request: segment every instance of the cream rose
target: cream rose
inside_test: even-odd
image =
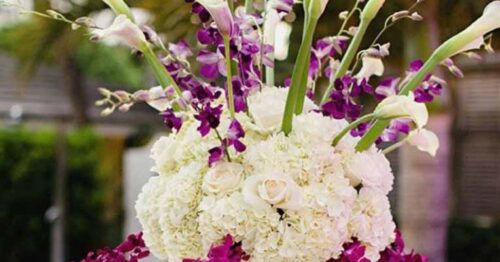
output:
[[[241,181],[242,174],[244,169],[242,165],[236,163],[222,162],[209,169],[204,178],[202,187],[205,192],[214,193],[220,193],[229,192],[237,189]]]
[[[289,209],[299,209],[301,202],[301,195],[299,187],[292,179],[281,173],[277,172],[273,172],[265,175],[255,175],[248,178],[244,183],[242,192],[245,202],[257,208],[262,209],[269,207],[271,205],[278,208]]]

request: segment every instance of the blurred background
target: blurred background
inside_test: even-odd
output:
[[[157,136],[167,131],[154,111],[145,106],[135,106],[129,113],[116,113],[106,118],[101,117],[94,103],[99,97],[96,89],[101,86],[131,91],[154,86],[154,79],[141,57],[131,54],[130,49],[90,42],[84,30],[73,31],[69,25],[41,18],[21,14],[14,8],[0,7],[0,222],[2,229],[0,236],[0,256],[3,261],[73,261],[84,257],[89,250],[116,245],[129,233],[140,231],[133,208],[136,196],[150,175],[149,145]],[[484,53],[481,61],[461,58],[456,61],[465,74],[465,79],[455,79],[445,71],[436,73],[449,81],[449,88],[439,100],[430,106],[432,114],[429,127],[440,136],[441,147],[435,159],[407,147],[390,154],[396,178],[395,188],[391,195],[394,215],[409,246],[430,257],[430,261],[497,261],[500,250],[500,55]],[[417,11],[426,19],[418,23],[407,21],[400,23],[383,36],[382,43],[392,42],[386,75],[400,75],[405,71],[409,62],[417,58],[425,59],[439,43],[463,29],[481,13],[488,0],[425,0]],[[183,39],[194,44],[198,20],[191,14],[191,6],[182,0],[128,0],[140,22],[152,25],[168,43]],[[9,0],[10,4],[19,2],[25,9],[43,11],[54,8],[72,20],[90,14],[98,23],[109,24],[114,16],[100,0]],[[317,29],[317,38],[334,34],[340,26],[337,17],[338,13],[351,7],[354,1],[335,1],[330,4]],[[280,81],[289,77],[300,41],[303,10],[297,5],[289,59],[278,63]],[[387,0],[379,19],[372,25],[365,44],[376,36],[387,16],[412,5],[416,0]],[[498,33],[493,44],[500,42]]]

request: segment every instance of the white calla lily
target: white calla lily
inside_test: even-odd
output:
[[[434,157],[439,147],[439,140],[437,136],[432,132],[426,129],[418,129],[411,131],[407,138],[406,139],[409,144],[412,145],[416,147],[420,150],[428,153],[432,156]]]
[[[231,36],[233,32],[233,23],[234,25],[233,17],[229,8],[228,2],[225,0],[195,0],[200,4],[207,9],[210,14],[214,20],[216,24],[218,29],[222,34],[227,36]]]
[[[275,59],[280,60],[286,60],[288,56],[290,43],[290,36],[292,31],[292,27],[289,23],[282,21],[277,24],[275,37],[274,52]]]
[[[361,81],[362,79],[368,80],[373,76],[382,76],[384,72],[384,65],[381,58],[369,56],[364,56],[362,59],[362,67],[356,76],[357,79]]]
[[[402,95],[388,97],[378,104],[374,112],[374,117],[380,119],[410,118],[417,126],[420,129],[427,124],[428,118],[428,112],[425,104],[415,102],[413,95],[406,96]]]
[[[365,6],[361,15],[362,19],[367,20],[373,20],[376,16],[379,11],[385,2],[385,0],[369,0],[367,4]]]
[[[141,51],[144,51],[144,49],[147,45],[147,40],[146,42],[145,36],[141,29],[128,18],[124,15],[120,15],[115,18],[113,22],[108,28],[102,29],[94,29],[91,33],[93,38],[97,40],[103,40],[105,39],[115,41]]]
[[[500,1],[497,0],[492,2],[486,6],[481,17],[480,17],[468,27],[460,33],[456,35],[443,44],[436,52],[440,54],[440,58],[443,60],[447,58],[466,51],[480,48],[484,43],[483,36],[488,33],[497,29],[500,28]]]
[[[268,44],[274,46],[277,26],[281,19],[281,18],[276,9],[269,8],[266,14],[266,18],[264,24],[264,29],[263,40],[265,44]]]

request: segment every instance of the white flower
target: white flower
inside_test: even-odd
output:
[[[363,56],[362,61],[362,67],[356,76],[357,79],[361,81],[361,80],[366,79],[364,80],[369,80],[371,76],[375,75],[378,76],[382,76],[384,72],[384,65],[381,58],[374,57],[366,55],[367,56]]]
[[[253,206],[258,209],[266,209],[271,205],[278,208],[289,209],[296,209],[300,207],[301,199],[301,194],[298,185],[291,179],[282,173],[276,172],[272,172],[265,175],[255,175],[247,178],[244,183],[242,191],[245,202]]]
[[[288,89],[280,88],[272,88],[268,87],[263,89],[262,91],[248,97],[249,114],[254,120],[257,126],[266,129],[272,129],[278,127],[281,123],[283,116]],[[316,107],[312,101],[306,98],[304,106],[304,112],[310,111],[316,108]]]
[[[161,112],[165,111],[171,104],[169,99],[168,99],[166,91],[161,86],[157,86],[149,89],[147,93],[148,95],[147,104],[157,110]]]
[[[162,137],[153,144],[151,151],[151,157],[155,163],[155,167],[151,170],[161,174],[166,171],[174,168],[176,164],[172,156],[175,155],[177,149],[180,144],[171,136],[167,136]]]
[[[105,29],[96,29],[92,30],[91,35],[98,40],[107,39],[116,41],[120,43],[128,46],[135,49],[143,51],[143,50],[147,44],[144,34],[141,29],[128,18],[124,15],[118,15],[109,27]]]
[[[280,60],[285,60],[288,56],[289,48],[290,36],[292,31],[292,27],[289,23],[282,21],[277,24],[275,37],[274,52],[275,59]]]
[[[264,29],[263,40],[265,44],[268,44],[274,46],[275,40],[276,28],[281,19],[281,18],[276,9],[271,8],[267,10],[266,14],[266,18],[264,24]]]
[[[407,138],[408,143],[416,147],[420,150],[428,153],[432,156],[435,156],[437,151],[439,147],[439,140],[437,136],[432,132],[426,129],[419,129],[411,131]]]
[[[243,170],[244,170],[242,165],[235,163],[225,162],[221,162],[210,168],[205,176],[202,188],[207,192],[214,193],[220,193],[229,192],[237,189],[240,184],[242,176]]]
[[[353,186],[357,186],[360,182],[365,187],[377,189],[386,194],[392,190],[393,179],[394,179],[390,164],[384,154],[375,150],[368,150],[368,151],[357,153],[353,156],[347,164],[348,176],[351,180]]]
[[[413,95],[406,96],[402,95],[398,95],[396,96],[391,96],[386,98],[381,102],[379,103],[374,112],[376,118],[383,119],[406,118],[412,119],[419,129],[427,124],[428,118],[428,112],[426,106],[422,103],[418,103],[414,101]]]
[[[231,36],[233,32],[233,18],[227,2],[226,0],[195,0],[199,3],[206,8],[206,10],[210,13],[216,24],[219,31],[224,35]],[[228,0],[231,1],[233,0]]]

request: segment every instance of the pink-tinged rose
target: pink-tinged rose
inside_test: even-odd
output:
[[[277,208],[288,209],[296,209],[300,208],[302,199],[299,186],[289,177],[279,172],[273,172],[263,175],[255,175],[247,178],[244,183],[242,192],[245,202],[258,209],[264,209],[269,207],[270,205]]]

